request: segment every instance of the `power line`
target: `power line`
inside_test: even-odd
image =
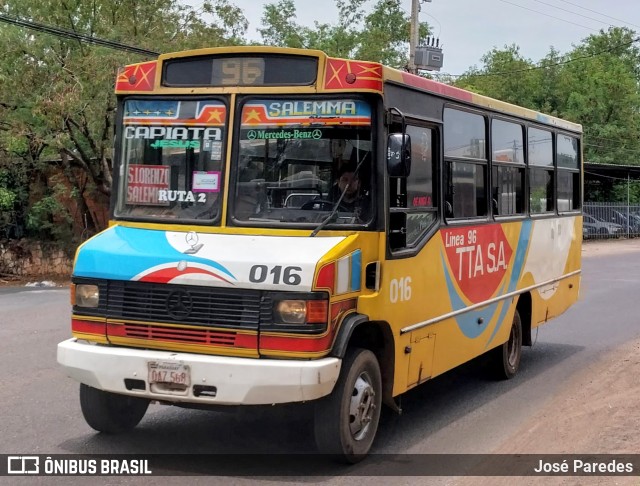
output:
[[[629,179],[625,178],[627,177],[623,178],[613,176],[609,176],[589,171],[584,171],[585,174],[588,174],[599,178],[603,178],[615,180],[621,180],[626,181]],[[637,172],[637,170],[631,169],[626,169],[630,172]],[[614,166],[617,164],[606,164],[609,166]],[[638,180],[634,180],[634,182],[638,182]]]
[[[636,37],[630,41],[614,45],[607,49],[591,54],[572,58],[565,61],[561,61],[556,63],[525,68],[505,72],[491,73],[480,73],[460,75],[444,74],[444,75],[457,78],[463,76],[474,77],[503,76],[542,69],[546,69],[557,66],[564,65],[574,62],[591,58],[608,53],[618,48],[628,46],[636,42],[640,41],[640,37]]]
[[[157,57],[159,53],[124,44],[74,32],[67,30],[38,23],[5,16],[0,14],[0,22],[4,22],[13,25],[22,27],[60,37],[102,46],[117,50],[126,51],[146,56]]]
[[[570,13],[570,14],[579,16],[596,22],[603,23],[609,26],[613,24],[611,24],[603,21],[602,20],[587,16],[578,13],[570,10],[559,7],[541,0],[533,0],[535,1],[542,4],[562,11]]]
[[[602,137],[598,135],[591,135],[591,138],[596,139],[599,141],[606,141],[615,143],[619,143],[621,141],[619,140],[618,140],[607,138]]]
[[[505,0],[500,0],[501,2],[509,4],[526,10],[558,20],[574,25],[593,31],[597,31],[598,30],[573,22],[548,14],[539,11]]]
[[[578,4],[573,3],[566,0],[558,0],[560,1],[567,4],[589,11],[610,19],[638,28],[640,28],[640,25],[635,24],[624,21],[620,19],[615,18],[597,11],[584,7]]]
[[[633,154],[637,156],[640,155],[640,150],[631,148],[626,148],[620,147],[615,150],[620,151],[627,152]],[[602,149],[610,149],[610,147],[606,147],[606,146],[589,143],[582,144],[586,147],[590,147]]]
[[[450,78],[459,78],[465,76],[472,77],[503,76],[541,69],[546,69],[557,66],[568,64],[573,62],[596,57],[600,55],[609,53],[614,50],[621,47],[625,47],[639,41],[640,37],[636,37],[630,41],[614,45],[607,49],[591,54],[583,56],[575,57],[571,59],[551,64],[541,65],[505,72],[491,73],[458,74],[442,73],[431,73],[437,79],[449,77]],[[505,0],[499,0],[508,3],[512,3]]]

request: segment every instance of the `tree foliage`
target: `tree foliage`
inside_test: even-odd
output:
[[[263,27],[259,29],[264,44],[283,47],[319,49],[334,57],[351,58],[379,62],[400,68],[407,64],[410,21],[408,14],[403,10],[400,2],[385,0],[378,0],[367,14],[364,9],[366,0],[335,0],[338,17],[337,24],[320,23],[316,21],[313,28],[301,26],[296,21],[297,13],[293,0],[281,0],[265,5],[262,19]],[[428,24],[422,23],[420,31],[421,37],[428,35]]]
[[[588,37],[567,54],[562,55],[552,48],[546,57],[537,63],[521,58],[517,45],[505,46],[503,50],[493,49],[482,58],[483,66],[469,70],[456,82],[458,86],[496,98],[574,121],[583,125],[585,159],[590,162],[621,164],[640,164],[640,52],[637,45],[636,33],[626,28],[613,27],[608,30]]]
[[[44,180],[40,176],[56,166],[66,174],[68,187],[75,189],[81,213],[88,215],[85,199],[94,191],[109,195],[111,188],[113,125],[115,102],[113,87],[117,69],[123,65],[144,60],[140,55],[92,45],[71,39],[58,37],[3,23],[0,28],[0,110],[0,154],[6,160],[25,165],[31,183]],[[173,0],[150,0],[143,2],[132,0],[5,0],[1,14],[12,17],[152,50],[167,52],[190,48],[218,46],[241,43],[248,23],[240,10],[227,0],[207,0],[196,10]],[[13,193],[16,206],[30,205],[32,214],[21,213],[22,225],[33,229],[39,220],[44,228],[55,220],[56,205],[29,203],[26,197],[10,187],[3,188]],[[5,161],[6,179],[16,180],[20,171]],[[97,230],[98,223],[89,220],[88,225]]]
[[[76,217],[57,202],[64,197],[74,199],[78,213],[85,215],[89,232],[100,228],[101,222],[93,219],[86,202],[97,194],[108,195],[111,190],[113,127],[115,111],[114,82],[118,67],[146,59],[141,55],[50,35],[3,23],[0,27],[0,169],[0,236],[19,237],[24,233],[55,239],[69,238],[61,228]],[[635,32],[624,28],[612,28],[586,38],[565,55],[552,48],[544,59],[536,61],[524,58],[516,44],[493,49],[482,57],[480,67],[471,67],[455,84],[472,91],[581,123],[585,131],[585,159],[592,162],[635,164],[640,160],[640,55]],[[2,0],[0,14],[160,52],[246,43],[247,20],[232,0],[206,0],[194,8],[176,0]],[[318,49],[332,56],[375,61],[402,69],[408,61],[409,17],[397,0],[333,0],[338,20],[334,23],[315,22],[311,28],[298,24],[296,7],[292,0],[275,0],[264,7],[260,32],[263,45]],[[429,25],[422,23],[421,37],[427,36]]]

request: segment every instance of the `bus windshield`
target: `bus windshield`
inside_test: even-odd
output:
[[[236,174],[231,199],[232,218],[236,223],[277,225],[281,223],[315,226],[333,213],[331,224],[367,224],[373,217],[371,182],[372,171],[371,110],[368,104],[360,100],[299,100],[263,99],[247,101],[242,107],[237,166],[232,173]]]
[[[227,109],[223,101],[213,100],[186,101],[168,100],[141,100],[129,99],[124,102],[123,109],[121,161],[115,213],[116,217],[128,218],[213,221],[219,219],[223,158]]]

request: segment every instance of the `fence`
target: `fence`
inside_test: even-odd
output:
[[[624,237],[631,238],[640,236],[640,205],[628,205],[625,203],[585,202],[583,209],[584,214],[583,225],[583,239],[600,238],[617,238]]]

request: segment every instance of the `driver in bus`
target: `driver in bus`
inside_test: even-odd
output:
[[[337,203],[344,191],[344,195],[339,205],[339,210],[353,212],[357,220],[361,221],[365,221],[369,219],[370,197],[368,193],[363,190],[359,174],[356,173],[356,164],[352,162],[347,162],[340,167],[338,174],[338,180],[331,190],[330,197],[332,202]]]

